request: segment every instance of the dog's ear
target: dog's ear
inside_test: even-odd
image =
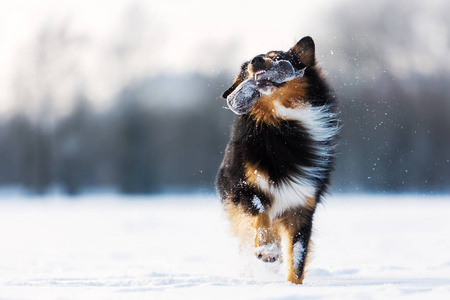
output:
[[[249,62],[246,62],[241,65],[241,69],[239,74],[238,75],[235,79],[231,87],[226,90],[221,96],[222,98],[226,99],[228,96],[230,94],[245,80],[248,75],[248,73],[247,69]]]
[[[316,62],[315,55],[315,46],[314,42],[312,38],[308,36],[302,38],[298,43],[291,48],[292,52],[297,55],[297,57],[301,63],[308,67],[313,66],[314,66]]]
[[[229,88],[220,96],[225,99],[228,97],[229,93],[230,94],[244,81],[241,75],[242,74],[239,74],[234,81],[230,88]]]

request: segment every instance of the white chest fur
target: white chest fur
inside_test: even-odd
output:
[[[318,147],[314,150],[316,155],[324,159],[319,161],[315,167],[305,167],[299,166],[301,173],[307,176],[293,179],[276,186],[265,176],[258,176],[256,182],[260,189],[272,196],[272,206],[267,210],[272,219],[278,217],[289,208],[307,205],[307,198],[314,198],[317,190],[313,178],[319,178],[323,174],[322,170],[326,165],[332,153],[332,147]],[[288,120],[298,121],[303,125],[311,136],[312,140],[319,142],[325,142],[334,138],[338,130],[338,126],[332,123],[335,114],[330,112],[328,107],[309,107],[287,108],[275,102],[276,113],[279,117]]]
[[[279,217],[283,212],[292,207],[305,206],[307,203],[307,198],[313,198],[316,191],[316,188],[313,183],[305,179],[290,180],[280,185],[276,186],[272,183],[264,176],[258,176],[256,182],[256,183],[260,189],[272,197],[272,205],[267,211],[272,219]]]
[[[307,202],[307,198],[313,198],[315,193],[316,188],[312,185],[299,181],[297,182],[292,181],[285,183],[278,187],[271,187],[269,192],[272,196],[273,200],[272,205],[268,211],[269,215],[273,219],[280,216],[285,211],[290,208],[301,206],[306,206]]]

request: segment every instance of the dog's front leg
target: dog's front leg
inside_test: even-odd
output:
[[[231,228],[233,232],[239,239],[244,249],[252,248],[257,258],[267,262],[274,262],[280,259],[280,239],[276,232],[273,231],[271,218],[260,201],[256,201],[259,197],[239,198],[239,201],[234,201],[231,197],[225,199],[224,204],[225,210],[231,223]]]
[[[273,231],[271,218],[267,212],[263,212],[251,217],[251,225],[254,229],[255,234],[254,239],[255,256],[265,262],[274,262],[280,260],[280,253],[278,243],[279,245],[279,239],[277,239],[274,231]]]
[[[305,273],[305,267],[307,263],[309,253],[311,246],[312,221],[314,212],[314,208],[299,207],[285,212],[276,222],[274,227],[278,230],[282,232],[283,240],[286,250],[287,276],[287,281],[297,284],[302,284]]]
[[[304,279],[305,271],[305,267],[307,263],[308,254],[310,250],[311,244],[310,240],[312,227],[312,222],[308,222],[298,229],[296,233],[293,235],[291,245],[287,252],[292,252],[291,257],[288,263],[288,268],[287,281],[298,284],[302,284]]]

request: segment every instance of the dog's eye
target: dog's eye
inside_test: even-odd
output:
[[[275,61],[279,61],[281,58],[278,56],[276,56],[272,59]]]

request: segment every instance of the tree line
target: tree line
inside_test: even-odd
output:
[[[36,123],[25,115],[19,114],[2,121],[0,129],[0,185],[19,185],[37,193],[44,193],[54,186],[62,187],[66,193],[73,194],[95,188],[111,188],[124,193],[151,193],[169,191],[212,191],[215,174],[223,155],[233,117],[232,113],[224,109],[225,101],[218,98],[225,83],[230,81],[230,77],[210,77],[197,74],[189,74],[171,78],[159,77],[148,78],[121,90],[110,109],[103,111],[93,110],[83,96],[71,113],[55,121],[52,125]],[[450,143],[448,137],[450,130],[450,103],[447,99],[449,83],[447,79],[413,78],[404,81],[394,80],[387,75],[373,82],[373,86],[362,85],[344,89],[335,79],[336,91],[340,100],[340,114],[343,124],[338,151],[338,158],[333,188],[338,191],[366,191],[381,192],[420,191],[441,192],[448,191],[450,186]],[[203,92],[185,97],[188,102],[179,106],[160,108],[169,90],[198,87]],[[166,80],[171,80],[168,90],[151,89]]]

